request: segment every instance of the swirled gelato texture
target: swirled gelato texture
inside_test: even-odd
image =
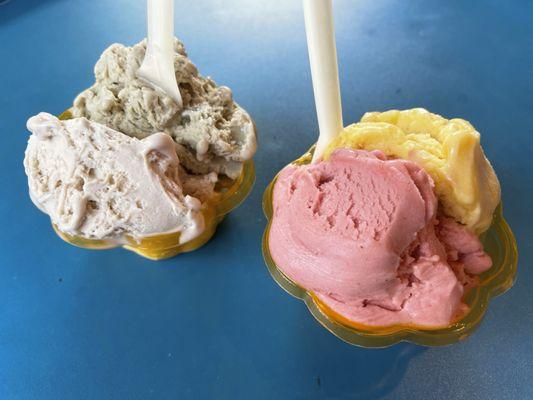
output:
[[[273,192],[273,215],[269,232],[269,245],[272,258],[284,274],[295,283],[317,295],[319,299],[334,311],[353,321],[370,326],[404,324],[432,327],[445,326],[465,311],[466,305],[461,302],[462,295],[475,280],[475,275],[490,268],[491,260],[484,252],[477,237],[451,219],[437,217],[438,204],[431,177],[415,163],[404,160],[390,160],[380,151],[339,149],[331,153],[327,161],[301,166],[289,165],[278,175]]]
[[[324,155],[325,160],[336,148],[348,148],[383,151],[387,156],[413,161],[422,167],[432,178],[435,183],[435,191],[445,213],[478,235],[490,226],[493,214],[500,201],[500,185],[494,170],[484,154],[480,144],[480,135],[469,122],[461,119],[447,119],[420,108],[409,110],[365,113],[360,122],[346,127],[330,145]]]

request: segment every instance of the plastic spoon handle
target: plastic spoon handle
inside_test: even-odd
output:
[[[319,136],[312,162],[319,160],[328,144],[336,137],[343,127],[341,99],[340,94],[337,59],[331,0],[303,0],[304,17],[314,94],[319,130]]]
[[[138,76],[164,92],[172,98],[177,103],[179,107],[182,107],[182,100],[176,80],[174,68],[174,51],[173,47],[174,37],[174,27],[173,23],[174,9],[173,0],[147,0],[147,29],[148,33],[147,48],[144,60],[137,73]]]

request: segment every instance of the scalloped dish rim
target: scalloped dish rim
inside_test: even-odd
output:
[[[394,325],[382,327],[371,327],[346,320],[344,322],[331,316],[333,312],[324,305],[310,292],[294,283],[280,270],[271,257],[269,248],[268,239],[273,214],[272,201],[272,191],[279,174],[267,186],[263,195],[263,211],[267,219],[267,225],[263,233],[262,244],[263,258],[272,277],[280,287],[293,296],[305,302],[310,312],[319,323],[337,337],[350,344],[364,347],[375,348],[386,347],[402,342],[409,342],[426,346],[439,346],[451,344],[467,338],[479,325],[487,309],[491,299],[505,292],[513,286],[517,272],[518,252],[515,237],[503,216],[501,202],[494,214],[492,225],[481,237],[484,247],[493,260],[494,264],[489,270],[480,275],[479,285],[471,289],[463,299],[470,308],[468,312],[458,320],[446,327],[433,329],[408,325]],[[310,162],[314,149],[313,145],[306,153],[290,164],[302,165]],[[499,245],[497,249],[489,249],[488,243],[496,238]]]
[[[206,228],[199,236],[187,242],[180,244],[175,244],[179,240],[179,232],[150,236],[137,240],[126,236],[127,244],[121,244],[103,240],[94,240],[73,236],[60,231],[52,221],[52,228],[60,238],[70,244],[82,248],[96,250],[103,250],[121,247],[134,252],[146,258],[153,260],[159,260],[173,257],[181,253],[193,251],[207,243],[214,234],[218,225],[226,215],[236,208],[248,197],[255,183],[255,167],[252,159],[244,162],[240,177],[236,178],[216,202],[209,204],[204,211],[206,222]],[[59,120],[66,120],[72,118],[71,109],[67,109],[58,116]],[[161,247],[156,250],[150,248],[150,243],[175,243],[166,247]],[[256,127],[253,123],[254,134],[256,134]]]

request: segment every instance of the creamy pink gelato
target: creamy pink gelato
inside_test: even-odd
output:
[[[289,279],[309,291],[314,292],[323,303],[349,320],[371,326],[402,324],[435,327],[448,325],[467,307],[460,301],[466,289],[475,283],[475,276],[491,267],[491,260],[485,253],[477,237],[449,218],[437,218],[438,203],[433,190],[433,182],[425,171],[412,162],[403,160],[388,160],[382,152],[340,149],[334,152],[328,161],[301,166],[288,166],[278,175],[273,194],[274,211],[269,236],[270,252],[275,263]]]

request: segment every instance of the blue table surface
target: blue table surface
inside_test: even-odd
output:
[[[0,399],[375,399],[533,399],[533,354],[533,244],[531,202],[533,195],[533,121],[533,5],[532,1],[334,0],[340,74],[345,122],[357,121],[365,111],[422,106],[445,116],[467,118],[482,134],[482,143],[501,180],[506,216],[517,237],[520,253],[518,281],[508,293],[492,301],[480,329],[466,341],[442,348],[427,348],[405,343],[379,350],[357,348],[344,343],[323,329],[300,301],[284,293],[270,277],[261,257],[260,244],[265,221],[261,208],[262,192],[277,170],[305,151],[316,138],[317,128],[300,1],[218,0],[176,1],[175,29],[201,72],[232,88],[236,100],[250,112],[257,124],[260,146],[256,156],[257,180],[250,198],[221,224],[215,237],[204,248],[166,261],[152,262],[121,249],[97,252],[70,247],[53,234],[48,217],[36,209],[29,199],[22,161],[28,135],[25,120],[41,110],[57,114],[69,106],[76,94],[93,83],[93,66],[101,52],[113,42],[134,44],[145,36],[145,1],[107,0],[0,0],[0,187],[0,369]]]

